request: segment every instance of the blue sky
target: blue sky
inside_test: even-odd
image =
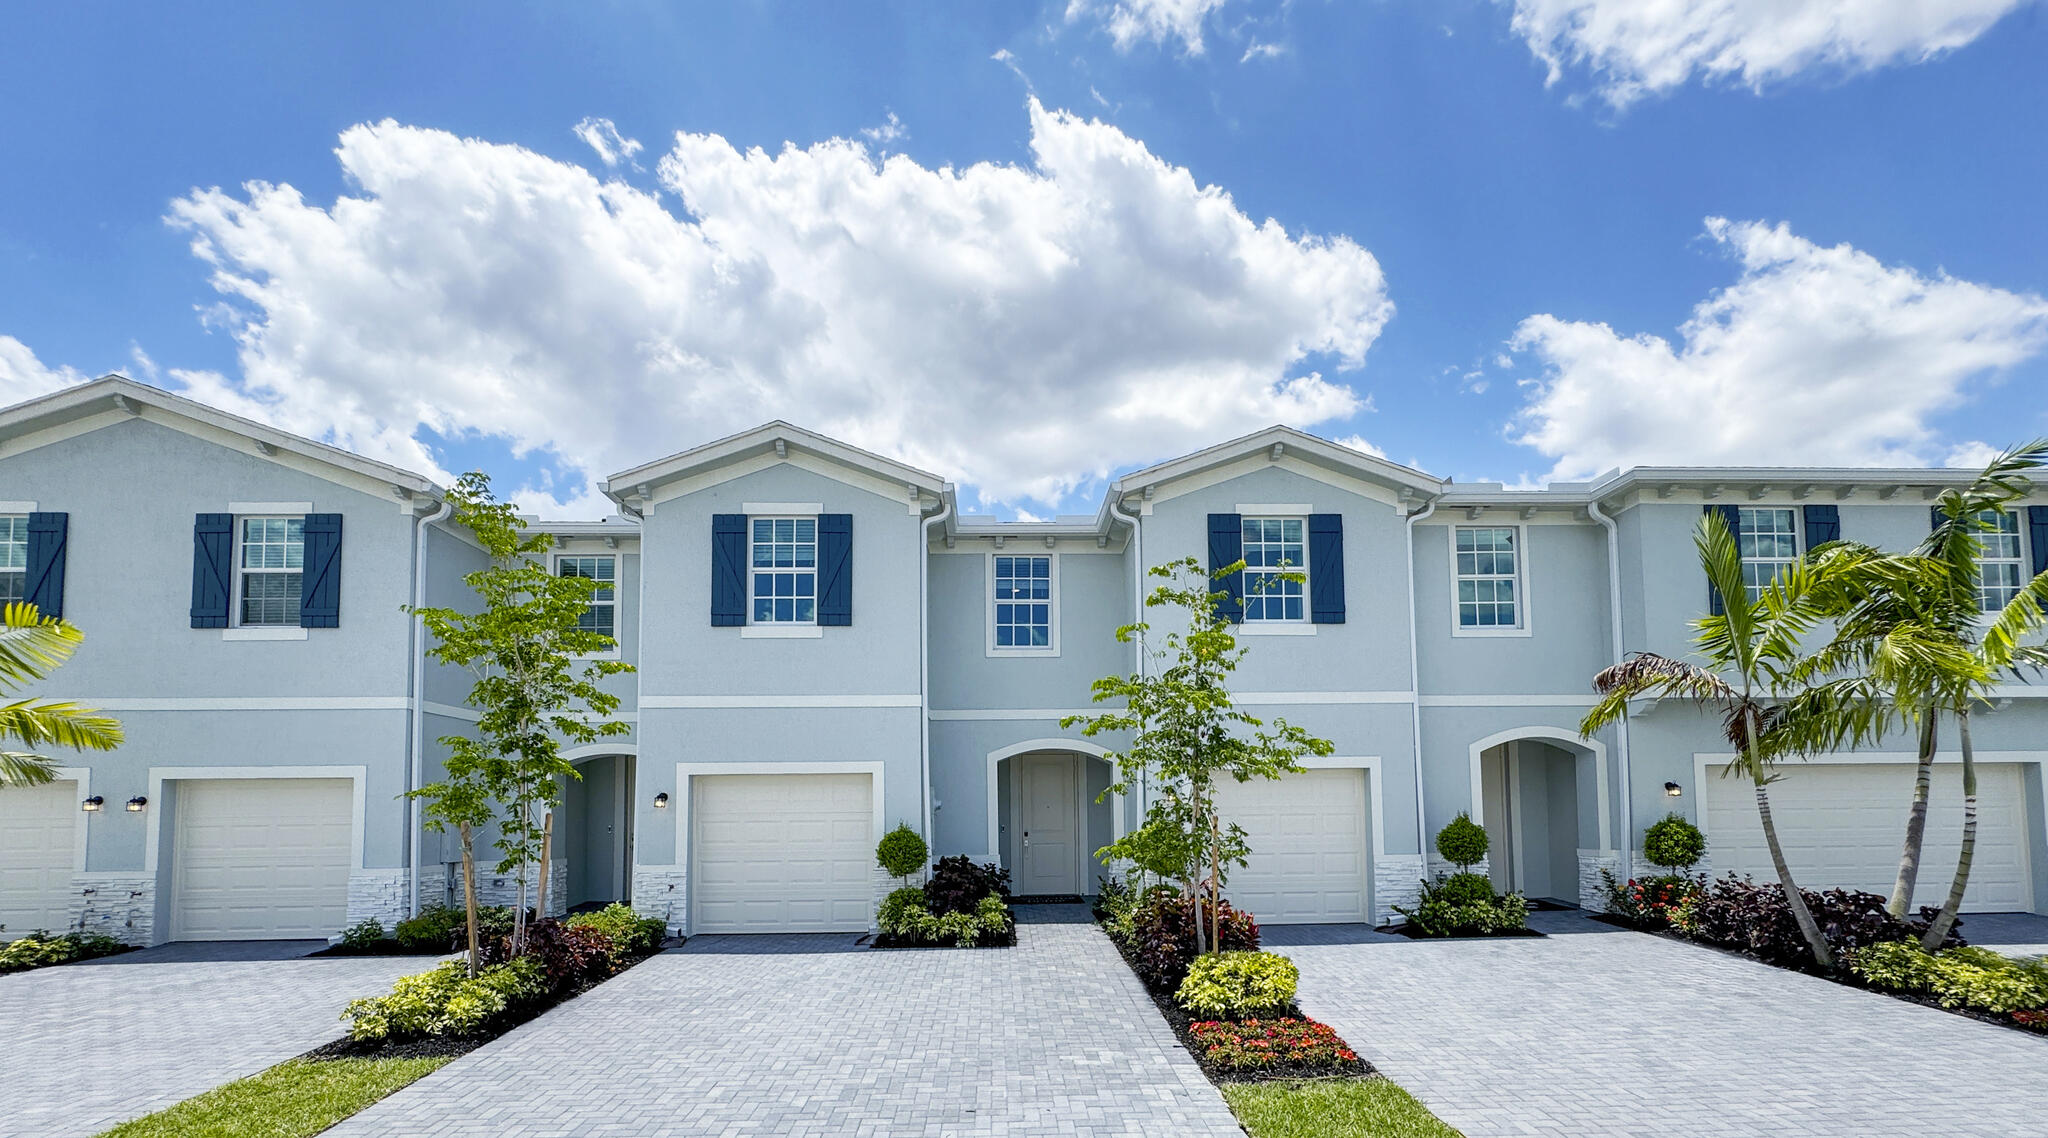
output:
[[[1963,462],[2048,427],[2048,66],[2048,6],[2023,0],[1958,0],[1937,20],[1905,0],[1875,0],[1821,28],[1773,16],[1809,4],[1671,3],[1655,18],[1608,1],[1057,0],[1048,4],[352,5],[330,9],[61,5],[10,9],[0,98],[0,397],[8,402],[114,369],[434,474],[482,465],[545,512],[597,512],[592,480],[773,416],[824,430],[957,477],[970,504],[1010,515],[1092,510],[1104,476],[1282,420],[1454,478],[1536,482],[1646,462]],[[1659,46],[1690,30],[1691,57]]]

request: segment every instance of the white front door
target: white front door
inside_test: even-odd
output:
[[[1012,888],[1020,896],[1077,894],[1076,876],[1079,862],[1079,773],[1076,755],[1025,755],[1015,759],[1014,807],[1018,816],[1017,863]]]
[[[353,784],[347,779],[310,778],[182,779],[175,790],[171,940],[309,939],[329,936],[344,928],[353,851]]]
[[[65,779],[43,785],[0,788],[0,927],[0,940],[12,939],[37,930],[64,931],[71,921],[70,904],[77,834],[82,814],[76,781]]]
[[[872,799],[874,779],[868,774],[815,773],[697,776],[691,779],[693,851],[689,872],[694,933],[860,932],[870,927],[873,903],[876,835]]]

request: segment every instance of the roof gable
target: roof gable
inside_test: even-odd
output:
[[[605,494],[630,510],[781,462],[791,463],[885,496],[920,501],[926,496],[945,499],[953,488],[944,478],[779,420],[611,475],[602,486]]]

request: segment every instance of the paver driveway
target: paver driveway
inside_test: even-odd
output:
[[[0,978],[0,1138],[59,1138],[88,1135],[268,1067],[341,1035],[340,1010],[351,998],[383,991],[397,976],[428,966],[430,958],[304,958],[319,941],[171,945],[96,961],[36,970]]]
[[[1013,950],[854,950],[851,936],[699,937],[638,967],[439,1071],[329,1131],[325,1138],[388,1136],[600,1136],[1123,1135],[1242,1138],[1227,1106],[1178,1043],[1116,952],[1093,925],[1028,923]],[[1035,907],[1019,907],[1025,917],[1051,916]]]
[[[1416,942],[1344,926],[1268,930],[1267,947],[1289,954],[1300,966],[1304,1011],[1332,1024],[1375,1064],[1470,1138],[1514,1135],[1832,1138],[1926,1134],[2007,1138],[2048,1133],[2048,1040],[1670,940],[1611,928],[1572,913],[1538,913],[1531,922],[1554,933],[1547,939]]]

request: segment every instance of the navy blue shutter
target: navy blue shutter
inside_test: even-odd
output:
[[[2035,505],[2027,508],[2032,573],[2037,576],[2048,571],[2048,506]]]
[[[1840,524],[1838,507],[1832,504],[1804,505],[1803,516],[1805,535],[1805,549],[1810,550],[1822,544],[1840,539]]]
[[[190,621],[193,628],[228,628],[231,594],[234,514],[200,514],[195,516],[193,570]]]
[[[1731,537],[1739,543],[1740,531],[1740,514],[1738,506],[1709,504],[1703,507],[1703,514],[1720,514]],[[1715,615],[1722,615],[1726,612],[1723,600],[1717,589],[1709,582],[1709,600],[1710,612]]]
[[[1930,531],[1939,529],[1946,519],[1946,513],[1940,505],[1930,506]]]
[[[1341,624],[1345,622],[1345,599],[1342,514],[1311,514],[1308,518],[1308,550],[1311,621],[1317,624]]]
[[[711,625],[715,627],[737,627],[745,624],[746,606],[747,516],[740,514],[718,514],[712,516]]]
[[[300,626],[306,628],[337,628],[339,623],[342,541],[342,514],[308,514],[303,519],[303,561]]]
[[[851,626],[853,614],[851,568],[852,514],[820,514],[817,523],[818,578],[817,583],[817,624],[829,627]]]
[[[27,589],[24,599],[36,606],[42,617],[62,617],[68,529],[68,514],[60,512],[36,512],[28,515],[27,550]]]
[[[1213,513],[1208,515],[1209,569],[1213,573],[1242,559],[1242,517],[1235,513]],[[1243,574],[1239,571],[1211,584],[1212,591],[1224,593],[1225,597],[1218,605],[1218,613],[1234,624],[1243,620]]]

